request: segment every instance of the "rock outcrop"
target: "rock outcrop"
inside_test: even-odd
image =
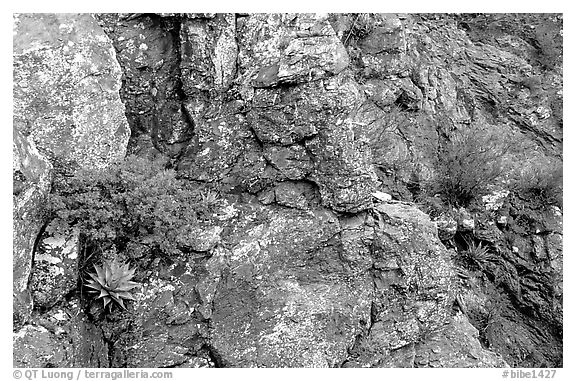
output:
[[[319,209],[309,213],[300,211],[264,209],[254,211],[255,221],[243,227],[241,220],[253,220],[242,213],[238,217],[237,226],[226,241],[229,251],[217,251],[206,266],[212,269],[202,286],[213,293],[205,295],[212,304],[210,342],[221,365],[235,367],[332,367],[340,365],[344,361],[362,322],[369,322],[370,316],[372,286],[368,271],[369,258],[340,258],[341,243],[337,236],[340,230],[338,218],[331,211]]]
[[[108,345],[101,329],[88,320],[84,314],[77,299],[72,299],[65,303],[60,303],[59,307],[51,309],[40,317],[35,317],[33,323],[24,326],[14,333],[13,338],[14,367],[48,368],[92,367],[97,368],[110,366],[108,358]]]
[[[35,252],[33,266],[34,270],[30,279],[30,287],[32,291],[32,295],[35,305],[40,308],[50,308],[64,298],[69,293],[77,288],[80,250],[79,244],[80,239],[78,230],[63,230],[57,231],[54,226],[58,219],[52,221],[47,225],[43,235]]]
[[[525,175],[523,169],[562,167],[562,67],[557,57],[562,19],[557,15],[520,15],[526,26],[507,15],[299,14],[104,14],[96,15],[19,15],[15,17],[14,58],[14,241],[15,366],[174,367],[552,367],[562,366],[562,205],[514,186],[514,175],[486,187],[495,192],[480,196],[478,205],[446,205],[440,194],[428,194],[427,186],[438,174],[439,155],[451,136],[478,127],[513,143],[502,159],[510,173]],[[103,167],[129,153],[152,158],[163,157],[191,187],[215,189],[203,218],[191,222],[184,256],[139,258],[134,279],[143,285],[126,311],[107,312],[84,296],[79,280],[78,233],[45,226],[42,210],[54,165],[56,175],[71,174],[75,167]]]
[[[430,337],[438,335],[443,352],[433,351],[431,360],[435,366],[505,366],[505,362],[496,354],[481,348],[477,332],[463,316],[453,318],[454,276],[449,254],[436,237],[436,227],[426,215],[411,205],[401,203],[379,204],[374,211],[349,218],[339,218],[330,210],[301,211],[289,208],[222,202],[218,213],[228,211],[221,221],[225,233],[218,247],[189,261],[176,261],[169,265],[156,264],[144,277],[143,290],[137,296],[132,314],[117,315],[103,327],[113,347],[113,366],[198,367],[249,367],[428,366],[418,360],[428,349]],[[409,347],[419,355],[407,363],[398,356]],[[457,345],[451,342],[455,335],[461,342]]]
[[[118,64],[121,65],[124,84],[120,90],[120,97],[126,105],[126,115],[131,131],[131,143],[128,147],[129,152],[153,153],[159,150],[176,154],[187,144],[192,135],[193,128],[181,101],[182,84],[180,71],[179,42],[179,23],[170,23],[170,18],[163,19],[146,15],[135,19],[121,14],[103,14],[96,17],[108,36],[113,42]]]
[[[492,248],[498,255],[482,262],[482,272],[486,277],[465,279],[459,286],[462,304],[474,325],[483,331],[483,340],[493,350],[501,353],[512,366],[536,366],[549,367],[556,366],[560,358],[561,340],[563,329],[563,316],[562,265],[562,217],[559,207],[551,206],[544,208],[533,201],[527,202],[508,195],[496,211],[497,215],[506,216],[506,226],[497,227],[498,218],[480,218],[484,223],[475,230],[474,235]]]
[[[130,132],[124,113],[125,109],[118,95],[122,75],[114,49],[109,39],[91,15],[51,14],[21,14],[14,17],[14,47],[13,51],[14,65],[14,122],[23,136],[30,136],[40,151],[47,155],[51,160],[65,166],[104,167],[110,162],[124,157]]]
[[[43,155],[39,153],[31,139],[22,135],[15,126],[13,133],[13,251],[13,306],[15,322],[25,322],[32,312],[33,302],[28,285],[33,261],[36,242],[45,220],[43,209],[49,192],[52,173],[52,166]]]

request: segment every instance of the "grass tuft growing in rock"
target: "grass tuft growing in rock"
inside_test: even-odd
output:
[[[483,245],[482,243],[476,244],[473,239],[466,239],[467,249],[462,252],[463,259],[466,264],[472,269],[484,270],[488,262],[492,262],[497,261],[498,257],[490,252],[489,248]]]
[[[489,129],[477,128],[472,128],[454,133],[444,146],[439,149],[438,158],[436,165],[436,175],[428,184],[429,192],[433,194],[440,194],[449,205],[466,207],[472,202],[488,192],[489,186],[500,180],[505,171],[504,158],[510,148],[510,144],[505,139]]]
[[[512,187],[514,191],[524,198],[530,200],[535,201],[543,205],[554,205],[563,208],[563,166],[561,161],[555,161],[551,160],[544,163],[530,165],[520,171],[512,181]]]

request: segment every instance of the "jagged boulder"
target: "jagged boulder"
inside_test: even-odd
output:
[[[130,313],[115,312],[113,323],[101,324],[105,334],[112,342],[110,357],[111,367],[214,367],[215,365],[206,346],[208,339],[208,324],[202,314],[201,300],[194,287],[206,273],[202,265],[206,261],[199,257],[197,261],[176,261],[167,266],[156,263],[155,268],[144,275],[141,288],[134,295],[136,299],[129,307]],[[142,274],[137,274],[137,278],[142,278]]]
[[[125,109],[119,97],[122,75],[113,46],[92,15],[86,14],[17,14],[14,18],[13,56],[14,60],[13,70],[14,122],[23,136],[30,136],[38,148],[53,161],[57,161],[64,165],[78,165],[84,167],[104,167],[110,162],[124,157],[130,132],[124,113]]]
[[[181,55],[180,66],[182,78],[183,91],[188,95],[193,96],[202,91],[212,91],[221,92],[227,90],[235,79],[238,50],[236,39],[236,17],[233,13],[212,15],[201,17],[196,16],[185,19],[180,28],[180,49]]]
[[[33,368],[41,368],[56,367],[60,368],[81,367],[87,368],[102,367],[109,367],[108,354],[108,347],[101,330],[88,320],[79,308],[80,304],[78,299],[71,299],[69,302],[50,310],[41,317],[37,316],[28,324],[22,327],[13,334],[13,341],[14,367]]]
[[[13,133],[13,277],[13,308],[15,321],[22,322],[27,320],[32,310],[33,303],[28,286],[33,260],[36,239],[38,234],[45,222],[43,210],[47,196],[50,190],[50,183],[52,175],[52,166],[44,156],[39,153],[31,139],[22,135],[15,126]]]
[[[256,89],[252,103],[253,107],[248,116],[248,121],[260,141],[273,146],[295,146],[294,152],[298,152],[298,143],[304,145],[307,159],[296,161],[300,173],[311,173],[305,178],[317,184],[319,188],[323,205],[337,211],[356,212],[369,208],[371,201],[371,195],[376,183],[376,176],[370,166],[370,153],[353,128],[353,110],[362,103],[362,97],[356,84],[348,75],[341,74],[329,79],[291,87]],[[272,163],[285,173],[283,162],[279,162],[277,157],[269,155]],[[270,148],[266,148],[266,152],[275,152]],[[286,148],[276,148],[277,152]]]
[[[175,16],[162,17],[152,14],[108,14],[97,14],[98,21],[112,42],[122,71],[123,86],[120,90],[120,97],[126,105],[126,116],[132,132],[128,149],[129,153],[137,153],[141,155],[153,155],[161,153],[176,155],[185,147],[192,136],[193,126],[182,106],[181,95],[182,86],[180,76],[180,42],[178,32],[178,22],[174,22]]]
[[[196,119],[195,130],[195,136],[186,149],[178,165],[178,169],[190,179],[211,182],[221,182],[226,190],[233,188],[237,188],[242,191],[256,192],[261,190],[266,182],[266,161],[263,156],[261,149],[254,139],[245,117],[241,111],[241,104],[237,100],[223,105],[216,103],[210,106],[206,106],[205,112]]]
[[[491,368],[496,367],[505,368],[510,367],[499,354],[483,348],[479,340],[478,330],[471,324],[464,314],[458,313],[452,320],[448,326],[442,328],[439,332],[431,334],[424,342],[416,344],[414,348],[414,367],[449,368]]]
[[[437,330],[451,320],[451,309],[454,298],[453,281],[453,271],[448,252],[438,239],[436,226],[427,216],[412,205],[396,202],[378,203],[374,209],[375,223],[373,250],[374,262],[373,266],[374,298],[371,313],[371,327],[354,346],[348,366],[377,366],[386,362],[391,366],[401,366],[392,360],[399,349],[426,339],[428,334]]]
[[[89,309],[110,345],[110,364],[115,367],[139,367],[145,364],[160,367],[310,367],[353,366],[502,366],[503,362],[495,355],[480,348],[476,332],[465,319],[452,316],[453,290],[453,273],[448,253],[438,240],[435,224],[413,205],[391,201],[377,204],[374,210],[340,218],[329,210],[310,205],[302,210],[255,203],[232,203],[222,200],[214,214],[218,216],[215,230],[221,233],[218,245],[185,258],[164,262],[157,258],[149,267],[142,264],[135,277],[143,285],[134,295],[136,300],[128,305],[129,313],[117,310],[105,318],[97,300]],[[190,239],[206,240],[198,235]]]
[[[208,278],[199,286],[204,299],[211,304],[211,344],[221,366],[248,367],[324,367],[340,365],[347,358],[347,349],[353,345],[355,336],[370,318],[371,282],[366,263],[359,258],[341,259],[340,254],[339,221],[333,213],[324,209],[317,209],[307,213],[291,209],[263,208],[244,209],[228,239],[227,250],[218,250],[210,260]]]
[[[344,70],[349,64],[349,57],[345,49],[325,15],[311,14],[255,14],[241,21],[239,25],[240,33],[240,50],[239,55],[241,72],[256,73],[255,78],[251,78],[254,87],[268,87],[280,84],[291,84],[304,83],[336,75]]]
[[[189,178],[204,181],[221,181],[225,189],[253,193],[265,192],[269,194],[277,181],[302,179],[317,184],[323,205],[337,211],[355,212],[369,208],[376,177],[369,165],[370,159],[361,138],[352,127],[353,112],[364,100],[357,84],[346,70],[349,62],[345,49],[325,17],[301,14],[289,15],[270,15],[260,14],[236,18],[236,25],[227,15],[187,20],[181,33],[183,46],[182,66],[187,74],[183,77],[184,89],[189,98],[184,107],[195,123],[195,136],[183,153],[178,168],[186,173]],[[238,43],[236,80],[231,82],[230,77],[236,72],[228,63],[237,53],[229,34],[234,25]],[[227,85],[232,87],[225,97],[205,90],[209,83],[224,91]],[[205,41],[212,41],[217,47],[207,49]],[[221,70],[225,79],[214,77]],[[207,60],[206,56],[214,56],[214,62]],[[199,61],[202,65],[191,65]]]
[[[66,295],[77,287],[78,279],[78,263],[80,254],[79,239],[79,231],[75,229],[58,229],[58,219],[52,221],[47,225],[45,233],[40,239],[40,242],[35,251],[32,275],[30,279],[30,287],[35,306],[48,309],[65,298]]]

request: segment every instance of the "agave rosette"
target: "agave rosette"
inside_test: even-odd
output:
[[[104,307],[105,309],[108,305],[111,311],[112,306],[111,301],[126,310],[123,300],[135,300],[130,291],[139,286],[138,283],[131,281],[135,273],[135,269],[130,269],[128,264],[119,262],[115,260],[111,262],[105,261],[101,267],[94,265],[97,274],[87,273],[92,279],[85,285],[95,291],[92,292],[101,292],[97,299],[103,298]]]

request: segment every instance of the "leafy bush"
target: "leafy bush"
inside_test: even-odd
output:
[[[140,258],[146,256],[178,256],[186,253],[187,243],[192,239],[190,229],[206,210],[200,191],[191,189],[189,183],[177,178],[174,170],[164,170],[164,162],[134,157],[129,157],[124,161],[114,164],[103,170],[80,170],[72,177],[59,179],[54,185],[50,200],[50,209],[54,218],[65,227],[53,224],[55,229],[66,228],[73,226],[79,228],[84,246],[84,251],[88,250],[88,255],[96,251],[103,252],[122,252],[129,258]]]
[[[455,206],[467,206],[474,200],[488,192],[488,187],[502,177],[505,168],[503,160],[505,155],[509,151],[509,146],[502,137],[491,131],[479,128],[473,128],[463,131],[458,131],[451,136],[450,140],[446,142],[445,146],[440,148],[436,165],[436,175],[428,184],[429,191],[433,194],[438,194],[448,203]]]

